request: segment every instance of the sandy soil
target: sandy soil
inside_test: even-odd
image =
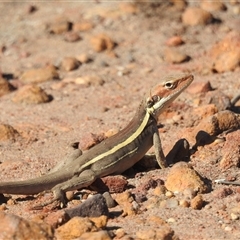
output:
[[[145,94],[149,94],[150,87],[162,80],[164,76],[185,73],[192,73],[197,83],[210,81],[212,87],[222,92],[231,99],[239,93],[239,67],[232,71],[217,73],[212,70],[212,64],[207,55],[214,44],[223,39],[228,32],[239,30],[240,17],[232,10],[235,6],[226,1],[227,11],[214,11],[214,18],[222,20],[211,24],[192,26],[183,25],[181,17],[182,11],[170,5],[158,9],[147,6],[141,11],[138,6],[130,8],[128,3],[113,3],[101,1],[86,3],[51,1],[47,3],[0,3],[0,48],[0,70],[5,78],[17,88],[21,88],[24,84],[21,80],[22,73],[28,69],[40,68],[50,64],[57,66],[60,79],[37,83],[48,94],[52,96],[52,101],[42,104],[25,104],[12,102],[16,90],[0,98],[0,122],[11,126],[19,132],[20,136],[8,141],[2,141],[0,145],[1,181],[32,178],[48,171],[69,152],[70,144],[79,141],[85,144],[91,137],[91,133],[99,135],[110,130],[118,131],[128,123],[139,103]],[[156,215],[167,221],[170,217],[176,220],[169,225],[180,239],[239,239],[240,233],[239,220],[232,220],[228,210],[239,205],[240,194],[239,187],[228,186],[233,193],[220,198],[215,191],[223,191],[227,186],[213,185],[213,191],[204,195],[204,199],[208,204],[200,210],[179,207],[173,208],[152,208],[133,217],[120,217],[109,220],[109,226],[123,227],[126,233],[133,237],[139,229],[151,229],[151,223],[145,223],[150,216]],[[171,111],[160,118],[164,151],[167,153],[180,136],[184,137],[182,130],[196,126],[203,116],[194,116],[194,108],[205,105],[199,101],[201,93],[194,94],[186,91],[176,100]],[[194,167],[202,176],[212,180],[228,176],[240,177],[239,168],[233,167],[227,170],[220,169],[216,159],[219,153],[211,152],[222,147],[221,144],[213,150],[209,146],[203,147],[190,159]],[[64,22],[66,20],[72,23],[91,21],[92,27],[84,31],[78,31],[79,41],[66,41],[66,32],[59,34],[53,34],[49,31],[54,23]],[[175,64],[165,61],[166,41],[177,34],[186,42],[176,48],[190,56],[190,60],[183,63]],[[96,52],[90,39],[102,33],[108,35],[116,45],[114,49]],[[61,64],[64,57],[77,57],[81,55],[89,57],[92,61],[82,64],[73,71],[64,70]],[[104,80],[104,84],[77,84],[76,79],[86,76],[94,76]],[[21,202],[14,206],[9,206],[9,212],[28,217],[22,210],[25,202]],[[168,170],[158,170],[149,171],[149,176],[160,176],[165,180]],[[189,5],[200,5],[196,2]],[[144,16],[147,11],[150,16]],[[206,155],[201,157],[201,151]]]

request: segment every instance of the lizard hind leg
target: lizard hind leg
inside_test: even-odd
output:
[[[54,194],[54,200],[52,201],[56,201],[56,200],[60,201],[61,205],[66,206],[67,199],[66,198],[65,193],[68,191],[77,190],[86,187],[90,186],[96,179],[97,178],[95,173],[91,170],[84,170],[84,171],[79,174],[81,175],[76,175],[67,181],[59,184],[55,186],[52,190]]]

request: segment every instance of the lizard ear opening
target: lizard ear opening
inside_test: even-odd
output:
[[[147,107],[149,107],[149,108],[153,106],[155,106],[153,105],[161,100],[160,96],[156,95],[153,96],[148,98],[147,101]]]

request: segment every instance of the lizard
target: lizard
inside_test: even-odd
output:
[[[38,194],[45,191],[52,191],[54,195],[52,202],[57,200],[65,204],[65,192],[89,187],[96,179],[109,175],[120,174],[131,167],[142,158],[153,145],[155,149],[156,160],[161,168],[165,168],[168,166],[162,148],[158,128],[158,117],[191,83],[194,79],[193,75],[189,74],[184,76],[174,77],[170,76],[166,78],[152,89],[149,96],[145,97],[141,102],[133,118],[126,127],[121,130],[116,134],[106,139],[88,150],[82,154],[80,149],[75,149],[71,155],[67,157],[66,161],[54,168],[54,170],[42,176],[27,180],[0,183],[0,193],[4,194],[31,195]]]

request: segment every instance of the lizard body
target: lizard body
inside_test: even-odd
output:
[[[154,146],[157,161],[161,168],[168,167],[162,149],[157,124],[158,117],[165,109],[182,91],[188,87],[193,80],[193,75],[186,75],[186,76],[175,78],[168,78],[162,83],[156,86],[151,92],[151,96],[143,100],[137,110],[135,115],[128,125],[117,134],[103,141],[99,144],[90,149],[81,155],[80,149],[75,150],[66,162],[62,166],[47,174],[37,178],[23,181],[5,182],[0,183],[0,193],[32,195],[48,190],[52,190],[56,199],[63,201],[65,192],[67,191],[80,189],[89,186],[98,178],[114,174],[119,174],[128,169],[141,159],[150,148]]]

